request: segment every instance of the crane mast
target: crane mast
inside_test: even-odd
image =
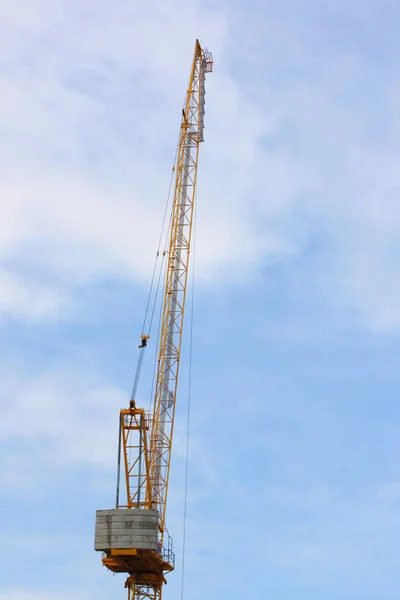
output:
[[[181,349],[196,188],[199,147],[204,138],[205,75],[213,69],[213,56],[196,41],[191,71],[182,117],[175,170],[175,182],[168,247],[166,253],[166,268],[154,400],[151,414],[137,406],[133,395],[129,407],[120,411],[117,493],[115,509],[96,511],[95,549],[103,552],[103,563],[110,571],[128,574],[125,586],[128,590],[128,600],[161,600],[163,584],[167,582],[164,575],[174,569],[174,557],[171,540],[166,529],[166,508]],[[120,501],[120,480],[121,462],[125,477],[125,502]],[[139,360],[141,364],[149,335],[142,335]]]

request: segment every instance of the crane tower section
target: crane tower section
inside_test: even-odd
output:
[[[205,76],[213,67],[212,56],[197,40],[185,102],[183,107],[175,171],[175,182],[167,256],[154,400],[151,414],[137,407],[133,396],[128,408],[120,411],[119,459],[116,508],[96,512],[95,549],[103,552],[102,562],[110,571],[128,574],[126,584],[129,600],[161,600],[162,590],[166,574],[174,569],[174,557],[171,540],[166,529],[166,508],[179,371],[195,198],[199,147],[204,138],[205,92]],[[125,490],[124,499],[120,500],[120,468],[121,462]],[[140,353],[144,351],[149,335],[144,335]]]

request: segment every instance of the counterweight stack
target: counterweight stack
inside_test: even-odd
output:
[[[137,407],[133,396],[130,402],[130,407],[120,411],[119,459],[116,509],[97,511],[96,518],[95,549],[103,552],[103,563],[109,570],[127,574],[128,600],[160,600],[166,573],[174,570],[174,555],[172,551],[172,542],[166,530],[166,507],[182,337],[196,185],[199,145],[203,140],[205,105],[205,74],[212,71],[213,63],[211,54],[196,41],[193,63],[182,117],[175,172],[175,182],[166,270],[153,411],[149,414]],[[120,503],[120,467],[122,461],[125,478],[126,500]],[[142,336],[141,354],[143,353],[149,336]]]

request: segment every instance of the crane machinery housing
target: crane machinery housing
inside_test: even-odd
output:
[[[196,188],[199,145],[203,141],[205,94],[205,77],[213,68],[213,56],[196,41],[194,55],[182,116],[175,168],[175,183],[169,232],[169,244],[166,250],[165,280],[158,348],[157,370],[152,412],[136,407],[137,377],[128,408],[120,410],[116,507],[109,510],[98,510],[96,514],[95,537],[95,550],[102,552],[102,562],[111,572],[127,574],[125,586],[128,590],[128,600],[161,600],[165,575],[173,570],[175,560],[171,540],[166,527],[166,508],[181,348]],[[139,353],[137,374],[139,373],[150,332],[143,332]],[[125,484],[124,500],[120,498],[120,478]]]

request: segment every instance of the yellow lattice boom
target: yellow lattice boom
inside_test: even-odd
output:
[[[161,600],[162,586],[166,582],[165,575],[174,569],[174,555],[172,551],[172,542],[166,527],[166,508],[179,371],[194,210],[199,149],[204,130],[205,75],[213,69],[213,57],[197,40],[182,117],[176,163],[174,167],[175,181],[167,257],[154,400],[151,414],[137,407],[134,398],[130,402],[130,407],[120,411],[119,456],[123,465],[126,499],[120,503],[119,473],[118,477],[116,509],[97,512],[95,549],[103,551],[103,563],[110,571],[128,574],[125,586],[128,590],[128,600]],[[142,336],[141,353],[147,342],[148,336]]]

